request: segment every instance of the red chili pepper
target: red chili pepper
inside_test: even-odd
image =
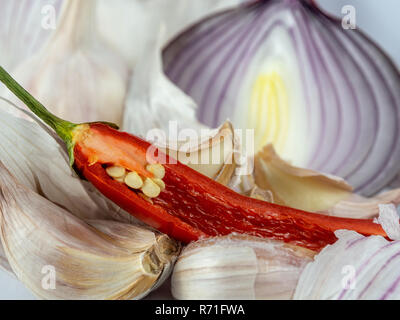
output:
[[[180,163],[170,164],[169,157],[165,155],[165,176],[163,180],[167,187],[157,197],[147,200],[125,184],[112,179],[106,172],[104,165],[120,165],[145,177],[152,178],[153,174],[145,169],[149,159],[155,162],[156,158],[148,159],[149,143],[137,137],[111,128],[108,124],[96,123],[77,125],[60,119],[52,115],[20,86],[0,67],[0,79],[35,113],[53,128],[67,144],[71,159],[78,171],[98,189],[102,194],[139,219],[178,240],[189,242],[200,238],[229,234],[233,232],[280,240],[318,251],[325,246],[336,241],[334,231],[340,229],[350,229],[365,235],[387,235],[380,225],[367,220],[332,217],[290,208],[243,196]],[[161,151],[157,150],[153,155],[160,157]]]
[[[224,235],[234,232],[276,239],[306,247],[316,251],[336,240],[333,231],[340,229],[350,229],[366,235],[376,234],[386,236],[380,225],[374,223],[370,220],[366,220],[331,217],[290,208],[243,196],[180,163],[169,164],[169,158],[165,155],[167,162],[164,166],[166,171],[164,179],[166,187],[158,197],[151,199],[153,204],[144,199],[126,185],[116,181],[107,175],[102,164],[120,164],[132,162],[130,153],[125,160],[120,150],[131,150],[135,157],[137,171],[146,164],[146,152],[151,145],[147,142],[129,134],[118,131],[104,124],[92,124],[81,140],[77,138],[75,146],[75,164],[78,170],[105,196],[139,219],[176,239],[186,242],[205,237]],[[94,158],[97,162],[92,164]]]

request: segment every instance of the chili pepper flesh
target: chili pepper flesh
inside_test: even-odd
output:
[[[169,157],[165,155],[165,175],[163,179],[166,188],[157,196],[148,202],[127,186],[116,181],[107,175],[102,165],[116,159],[118,164],[129,163],[141,159],[134,167],[146,166],[146,152],[152,146],[147,142],[134,136],[113,129],[103,124],[90,125],[91,134],[97,135],[95,148],[89,141],[77,139],[75,147],[75,162],[77,169],[105,195],[124,209],[152,226],[183,242],[187,242],[201,238],[229,234],[235,232],[285,241],[314,250],[318,250],[336,241],[334,231],[340,229],[351,229],[366,235],[386,235],[381,226],[369,220],[330,217],[273,204],[241,195],[180,163],[169,163]],[[97,157],[98,163],[91,163],[93,149],[97,155],[107,153],[107,157]],[[128,157],[135,152],[135,159],[121,159],[122,155]],[[157,150],[157,155],[162,151]]]

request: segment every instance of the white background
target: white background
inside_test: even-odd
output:
[[[387,51],[388,54],[393,57],[398,66],[400,66],[400,38],[399,34],[400,30],[400,0],[319,0],[319,2],[324,9],[338,16],[341,16],[341,10],[344,5],[353,5],[356,10],[356,22],[357,26],[368,34]],[[12,276],[1,270],[0,271],[0,299],[34,299],[33,295],[18,281]],[[192,1],[202,1],[200,0],[189,0]]]

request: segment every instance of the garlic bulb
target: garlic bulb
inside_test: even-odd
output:
[[[95,0],[80,1],[76,0],[64,0],[60,20],[54,33],[47,44],[43,48],[41,52],[25,61],[13,72],[13,76],[32,94],[48,107],[50,111],[65,119],[77,122],[104,120],[120,124],[125,97],[128,71],[123,59],[108,47],[96,33]],[[23,105],[7,93],[6,97]]]
[[[299,277],[302,270],[307,263],[312,261],[313,251],[276,241],[236,235],[227,236],[204,240],[189,244],[183,251],[176,264],[172,276],[172,295],[178,299],[217,299],[221,300],[230,299],[290,299],[295,289]]]
[[[8,260],[17,277],[37,296],[44,299],[124,299],[141,298],[157,285],[159,281],[164,280],[179,250],[179,245],[167,236],[133,225],[110,221],[90,221],[91,226],[75,217],[65,210],[48,201],[34,192],[18,184],[5,167],[0,163],[0,220],[1,242]]]

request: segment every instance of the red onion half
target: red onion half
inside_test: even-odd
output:
[[[354,186],[355,190],[364,195],[372,195],[391,182],[400,170],[400,73],[389,57],[359,30],[343,29],[341,21],[325,15],[311,0],[265,0],[248,4],[211,16],[183,32],[165,48],[163,56],[166,75],[197,102],[199,106],[197,116],[200,121],[215,128],[229,117],[236,128],[255,128],[255,152],[268,143],[273,143],[279,155],[295,165],[341,176]]]

